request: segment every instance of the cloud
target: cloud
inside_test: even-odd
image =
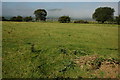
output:
[[[63,9],[59,9],[55,8],[57,9],[50,9],[47,11],[61,11]]]

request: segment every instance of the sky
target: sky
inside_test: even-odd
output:
[[[0,0],[3,2],[119,2],[119,0]]]
[[[85,19],[89,18],[92,19],[92,15],[94,12],[96,8],[101,7],[109,7],[114,8],[115,12],[114,15],[117,16],[118,14],[118,2],[4,2],[9,0],[4,0],[6,1],[2,2],[2,15],[5,16],[19,16],[17,15],[24,16],[34,16],[34,14],[33,14],[35,10],[40,9],[44,9],[46,10],[48,14],[47,17],[52,17],[57,18],[64,15],[65,16],[70,16],[72,18],[78,19],[77,18],[81,19]],[[10,1],[14,1],[16,0],[12,0]]]

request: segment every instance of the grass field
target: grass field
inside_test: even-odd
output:
[[[65,23],[49,23],[29,22],[3,22],[3,40],[2,38],[3,44],[2,42],[3,48],[3,54],[2,52],[3,60],[3,69],[2,75],[3,73],[3,78],[52,78],[61,77],[68,78],[66,77],[75,78],[81,77],[84,78],[93,78],[98,77],[98,76],[102,78],[106,76],[103,71],[98,74],[94,74],[94,71],[88,71],[85,69],[81,69],[78,65],[74,64],[73,60],[82,56],[91,55],[97,55],[103,58],[111,58],[118,59],[118,27],[117,25],[107,24],[85,24]],[[66,68],[69,64],[70,66]]]

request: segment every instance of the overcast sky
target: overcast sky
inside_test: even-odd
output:
[[[92,18],[92,14],[93,14],[96,8],[101,7],[110,7],[115,9],[115,16],[118,15],[118,2],[2,2],[2,15],[5,16],[15,16],[19,15],[24,16],[34,16],[34,14],[33,14],[36,9],[46,9],[46,10],[48,13],[47,17],[59,17],[64,15],[66,16],[70,16],[72,18],[83,18],[81,19],[85,18],[83,19],[88,18]],[[16,0],[12,0],[10,1],[14,1]],[[4,0],[7,1],[9,0]]]
[[[3,2],[118,2],[120,0],[0,0]]]

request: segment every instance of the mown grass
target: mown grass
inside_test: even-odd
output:
[[[105,58],[118,58],[118,27],[117,25],[105,24],[83,24],[67,23],[61,24],[63,23],[53,23],[25,22],[3,22],[3,41],[2,39],[3,51],[2,55],[3,57],[3,78],[54,78],[61,77],[68,78],[66,77],[74,78],[81,77],[86,78],[90,78],[92,74],[90,74],[90,72],[85,70],[81,70],[78,66],[73,63],[72,63],[74,58],[86,55],[96,55],[96,54]],[[34,43],[34,51],[31,50]],[[96,76],[92,76],[93,79]]]

